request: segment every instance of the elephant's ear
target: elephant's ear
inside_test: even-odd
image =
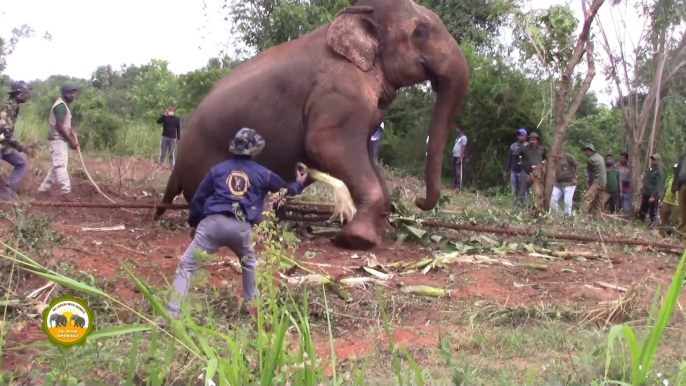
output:
[[[364,71],[368,71],[372,67],[378,42],[372,31],[371,23],[364,16],[373,13],[374,9],[368,6],[351,6],[340,11],[330,24],[327,30],[327,44],[336,52],[345,57]]]

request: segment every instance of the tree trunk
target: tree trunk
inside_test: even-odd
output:
[[[655,112],[654,126],[652,136],[652,145],[650,148],[650,154],[656,153],[660,143],[660,138],[662,126],[662,108],[661,110],[662,103],[665,97],[665,89],[662,87],[656,101]]]
[[[641,151],[640,142],[631,141],[628,151],[630,164],[631,164],[631,180],[630,185],[631,203],[632,215],[637,215],[640,205],[640,191],[642,186],[641,181],[643,169],[641,159]]]
[[[594,50],[593,42],[590,36],[590,29],[600,7],[606,0],[594,0],[589,9],[587,9],[585,0],[581,0],[583,10],[585,15],[584,24],[576,42],[573,54],[561,75],[561,80],[555,92],[554,115],[555,128],[547,162],[544,184],[544,210],[548,210],[550,206],[550,201],[556,173],[557,163],[562,152],[562,145],[565,139],[567,130],[590,86],[591,82],[595,75],[595,66],[593,54]],[[581,61],[585,54],[588,67],[586,76],[578,92],[574,96],[569,108],[565,111],[567,100],[571,85],[571,78],[576,67]]]

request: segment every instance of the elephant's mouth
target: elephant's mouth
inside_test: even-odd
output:
[[[438,83],[437,82],[438,78],[436,74],[436,72],[433,68],[427,61],[424,57],[420,57],[420,59],[419,63],[422,68],[422,69],[425,79],[431,82],[433,88],[435,89]]]

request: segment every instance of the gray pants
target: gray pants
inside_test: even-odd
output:
[[[62,140],[50,140],[50,149],[52,161],[52,166],[38,190],[38,192],[46,192],[51,189],[55,183],[61,185],[62,193],[71,193],[71,187],[70,180],[67,168],[68,166],[68,145],[66,141]]]
[[[210,215],[201,221],[197,227],[195,237],[185,252],[178,266],[173,284],[173,294],[167,308],[172,317],[178,318],[180,314],[179,302],[185,298],[188,289],[191,276],[199,266],[193,254],[197,247],[209,254],[214,254],[222,246],[228,247],[240,258],[241,262],[243,281],[243,297],[246,302],[251,301],[255,295],[255,273],[256,261],[253,249],[251,245],[251,234],[252,228],[250,224],[224,215]]]
[[[12,191],[16,193],[18,187],[20,182],[25,174],[27,167],[27,162],[25,156],[21,153],[14,149],[10,149],[2,152],[2,160],[7,162],[14,167],[9,178],[7,185]]]
[[[522,170],[519,174],[519,188],[516,197],[517,201],[524,203],[528,202],[527,201],[527,197],[530,186],[528,179],[528,174]]]
[[[368,146],[368,151],[373,161],[378,164],[378,156],[380,140],[372,141],[370,139]]]
[[[162,167],[168,151],[169,154],[169,165],[173,168],[175,161],[175,155],[176,139],[163,136],[160,143],[160,151],[159,166]]]
[[[462,162],[460,161],[460,157],[454,157],[452,158],[453,168],[453,175],[452,188],[455,189],[461,189],[462,185]]]

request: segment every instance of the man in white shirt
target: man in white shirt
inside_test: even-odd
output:
[[[464,126],[457,126],[456,130],[457,134],[453,149],[453,180],[452,187],[459,190],[462,186],[462,171],[463,162],[466,150],[467,141],[467,137],[464,133]]]

